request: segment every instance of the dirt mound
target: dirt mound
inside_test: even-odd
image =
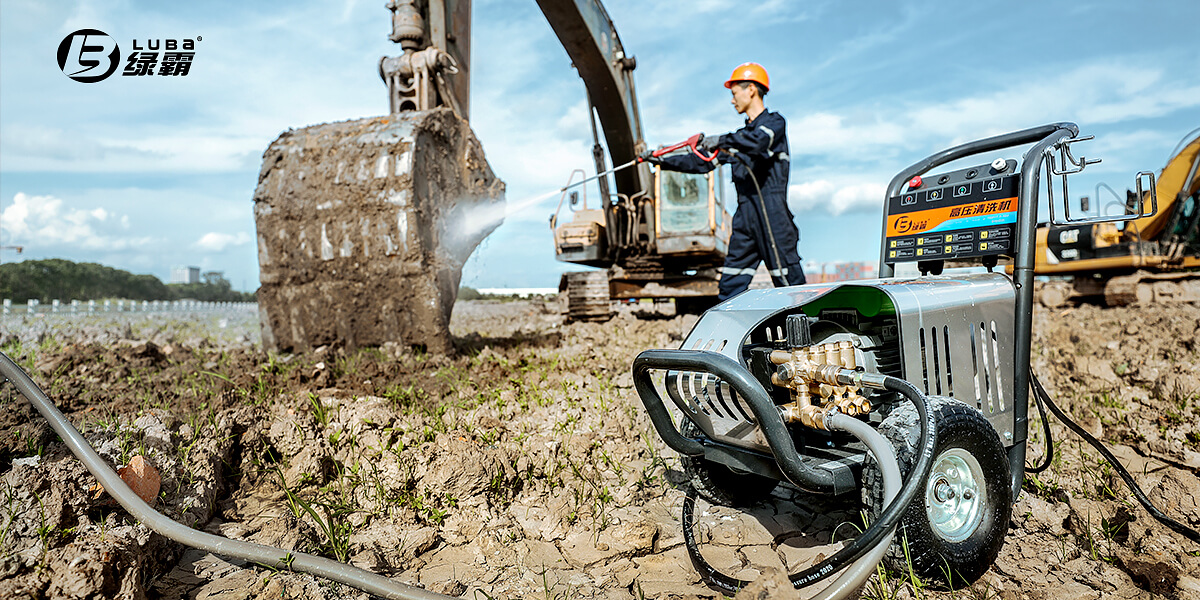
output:
[[[625,314],[611,322],[562,324],[553,307],[527,302],[460,302],[451,326],[456,353],[435,356],[395,344],[357,352],[323,347],[302,355],[267,354],[256,349],[203,347],[169,339],[115,346],[83,344],[14,352],[115,467],[143,454],[163,475],[158,505],[171,516],[223,535],[329,556],[432,590],[467,597],[609,598],[722,597],[701,582],[684,549],[678,521],[684,481],[677,459],[657,438],[632,387],[629,364],[643,348],[677,346],[693,319],[639,320]],[[3,453],[1,596],[155,598],[338,598],[364,595],[297,573],[275,572],[180,547],[157,538],[92,489],[94,481],[6,387],[0,425]],[[1111,447],[1161,510],[1194,528],[1200,527],[1197,423],[1200,418],[1200,306],[1144,310],[1085,307],[1035,314],[1034,368],[1059,404]],[[876,576],[864,591],[865,597],[997,598],[1200,597],[1200,548],[1152,520],[1095,451],[1054,421],[1055,458],[1047,472],[1028,476],[1001,557],[967,593],[914,589],[901,573]],[[859,507],[810,498],[784,486],[749,513],[703,507],[696,528],[708,561],[744,580],[765,577],[748,595],[780,589],[777,571],[798,571],[827,557],[853,536]],[[1044,441],[1035,410],[1031,427],[1030,463],[1042,457]]]

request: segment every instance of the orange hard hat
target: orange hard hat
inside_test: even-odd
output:
[[[768,90],[770,88],[768,75],[764,67],[757,63],[747,62],[736,67],[733,71],[729,79],[724,85],[727,88],[731,88],[734,83],[742,81],[752,81],[761,85]]]

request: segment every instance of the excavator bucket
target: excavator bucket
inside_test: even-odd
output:
[[[258,295],[264,347],[282,351],[302,351],[337,342],[351,348],[395,342],[443,353],[451,349],[449,322],[465,261],[482,240],[502,222],[505,207],[503,183],[493,173],[469,125],[446,108],[312,126],[285,132],[267,148],[254,197],[261,284]]]

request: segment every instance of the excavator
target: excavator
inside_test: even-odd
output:
[[[1110,306],[1176,302],[1200,302],[1200,150],[1200,131],[1198,127],[1183,138],[1158,176],[1155,186],[1160,205],[1156,214],[1137,218],[1119,226],[1112,221],[1078,225],[1039,225],[1036,234],[1035,274],[1050,278],[1038,283],[1037,296],[1043,305],[1054,308],[1073,302],[1101,299]],[[1126,216],[1134,212],[1146,193],[1127,192],[1126,201],[1111,203]],[[1080,209],[1086,211],[1087,199],[1080,199]]]
[[[632,74],[637,60],[626,54],[613,24],[599,0],[537,0],[540,7],[586,85],[593,142],[593,155],[600,198],[589,206],[586,190],[568,191],[586,177],[582,170],[574,171],[550,220],[557,260],[600,269],[565,273],[560,281],[560,295],[565,295],[567,320],[602,320],[610,317],[612,301],[674,298],[677,312],[699,312],[716,303],[719,269],[727,252],[732,220],[725,207],[727,170],[724,166],[702,176],[666,171],[642,162],[613,172],[614,191],[610,188],[605,166],[605,155],[593,115],[598,116],[613,165],[627,165],[645,149]]]

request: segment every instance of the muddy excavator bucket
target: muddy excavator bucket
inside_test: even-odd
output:
[[[452,349],[448,326],[466,258],[504,219],[504,183],[495,177],[468,123],[444,108],[312,126],[285,132],[267,148],[254,197],[261,284],[258,294],[264,348],[297,352],[337,342],[351,348],[395,342],[441,353]]]

